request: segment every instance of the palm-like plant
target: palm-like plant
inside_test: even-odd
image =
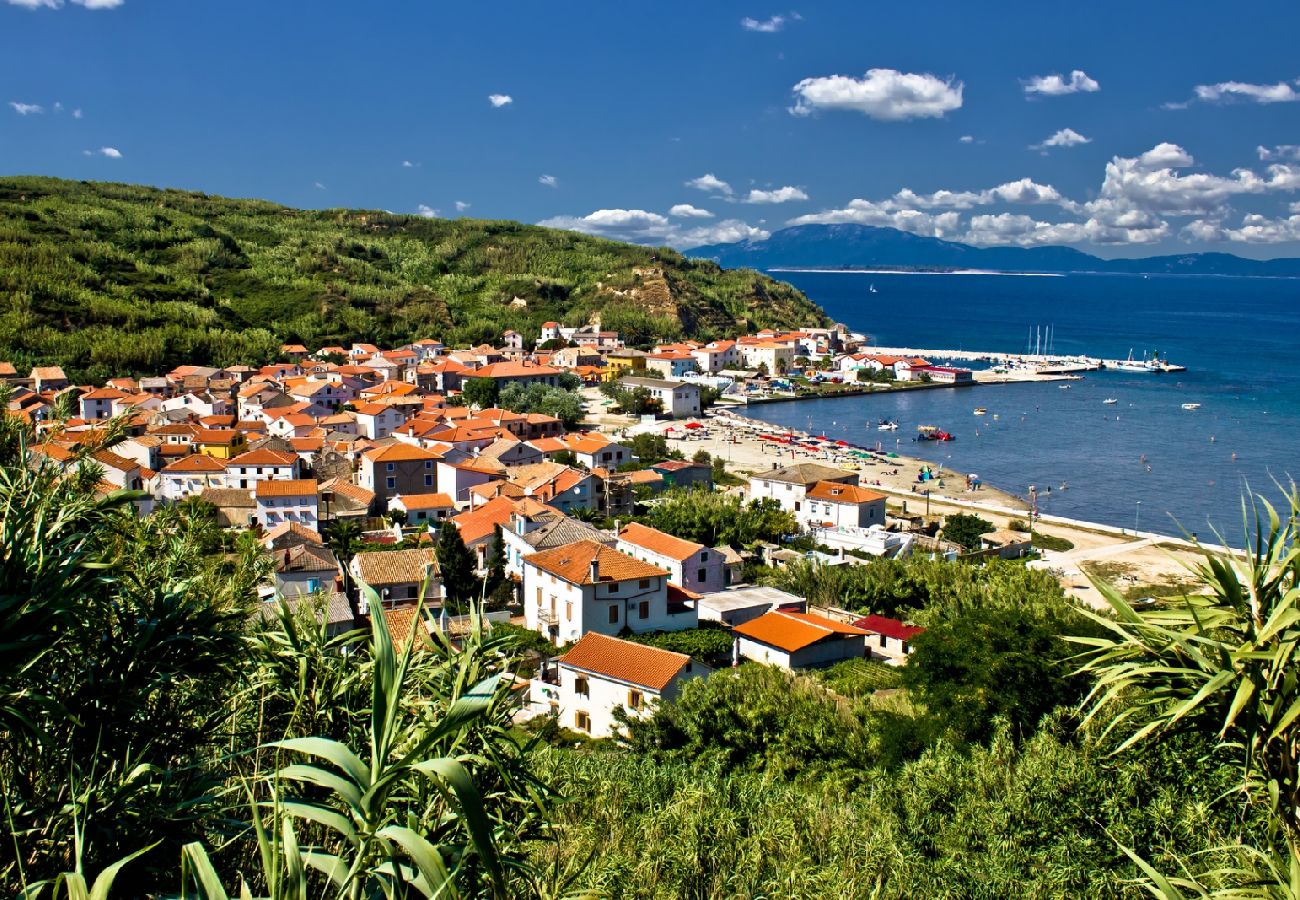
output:
[[[1300,590],[1300,496],[1293,484],[1287,496],[1288,514],[1284,520],[1266,500],[1254,500],[1255,528],[1249,551],[1241,556],[1207,553],[1195,572],[1208,593],[1189,596],[1166,609],[1138,612],[1108,585],[1097,585],[1113,609],[1113,617],[1093,616],[1108,633],[1103,636],[1070,638],[1083,647],[1081,674],[1095,680],[1085,704],[1090,721],[1110,716],[1102,732],[1123,737],[1117,752],[1178,728],[1195,728],[1215,734],[1224,749],[1238,757],[1244,770],[1243,789],[1248,801],[1266,803],[1278,823],[1278,849],[1248,852],[1239,871],[1214,873],[1212,880],[1260,884],[1259,892],[1232,893],[1224,896],[1300,896],[1300,860],[1296,853],[1297,827],[1300,823]],[[1195,879],[1161,879],[1152,885],[1161,896],[1180,896],[1177,891],[1207,892]]]

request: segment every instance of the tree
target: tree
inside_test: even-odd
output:
[[[705,385],[700,386],[700,398],[701,410],[706,410],[711,408],[716,405],[723,395],[723,393],[721,389]]]
[[[1065,617],[1013,606],[973,603],[964,609],[936,621],[911,640],[911,653],[903,672],[904,682],[939,726],[963,741],[984,742],[992,736],[997,718],[1006,718],[1017,740],[1028,736],[1043,716],[1057,707],[1079,701],[1086,685],[1070,677],[1072,668],[1066,663],[1072,651],[1059,635],[1080,623],[1081,617]]]
[[[649,432],[645,432],[633,436],[630,445],[639,467],[643,468],[668,459],[670,453],[666,438],[661,434]]]
[[[445,519],[440,529],[435,549],[435,555],[439,565],[443,587],[450,607],[462,610],[469,602],[479,598],[480,581],[476,573],[476,563],[474,555],[466,546],[455,523]]]
[[[360,627],[364,621],[351,571],[350,564],[361,548],[361,522],[355,518],[335,518],[327,523],[325,533],[327,544],[339,562],[343,575],[344,593],[356,626]]]
[[[994,524],[976,515],[959,513],[949,515],[945,518],[942,533],[944,539],[960,545],[970,551],[978,550],[981,546],[981,535],[994,530]]]
[[[496,404],[498,393],[496,380],[488,378],[476,378],[472,377],[465,380],[462,384],[462,396],[466,405],[475,405],[481,408],[490,408]]]
[[[746,502],[739,496],[697,488],[690,490],[676,489],[665,493],[649,512],[650,525],[675,536],[711,547],[724,543],[735,548],[746,548],[760,541],[778,541],[785,535],[798,531],[798,525],[792,513],[784,511],[776,501],[768,499]]]

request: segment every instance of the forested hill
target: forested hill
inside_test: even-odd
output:
[[[712,262],[686,259],[679,254],[506,221],[430,219],[372,211],[303,211],[254,200],[235,200],[182,191],[34,177],[0,178],[0,360],[64,365],[75,380],[164,370],[180,363],[255,364],[272,359],[282,342],[300,342],[312,347],[363,340],[385,346],[433,336],[452,344],[494,342],[507,327],[534,339],[546,320],[585,325],[598,312],[602,327],[622,331],[631,344],[681,336],[708,338],[753,328],[793,326],[827,321],[824,313],[793,287],[751,271],[724,271]]]

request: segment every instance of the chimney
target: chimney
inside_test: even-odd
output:
[[[590,580],[594,583],[599,582],[599,556],[598,552],[592,558],[590,562],[589,569]]]

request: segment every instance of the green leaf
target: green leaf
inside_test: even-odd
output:
[[[304,737],[271,742],[270,746],[302,753],[327,760],[352,777],[354,782],[363,789],[369,786],[370,775],[369,770],[361,760],[346,746],[336,741],[317,737]]]

